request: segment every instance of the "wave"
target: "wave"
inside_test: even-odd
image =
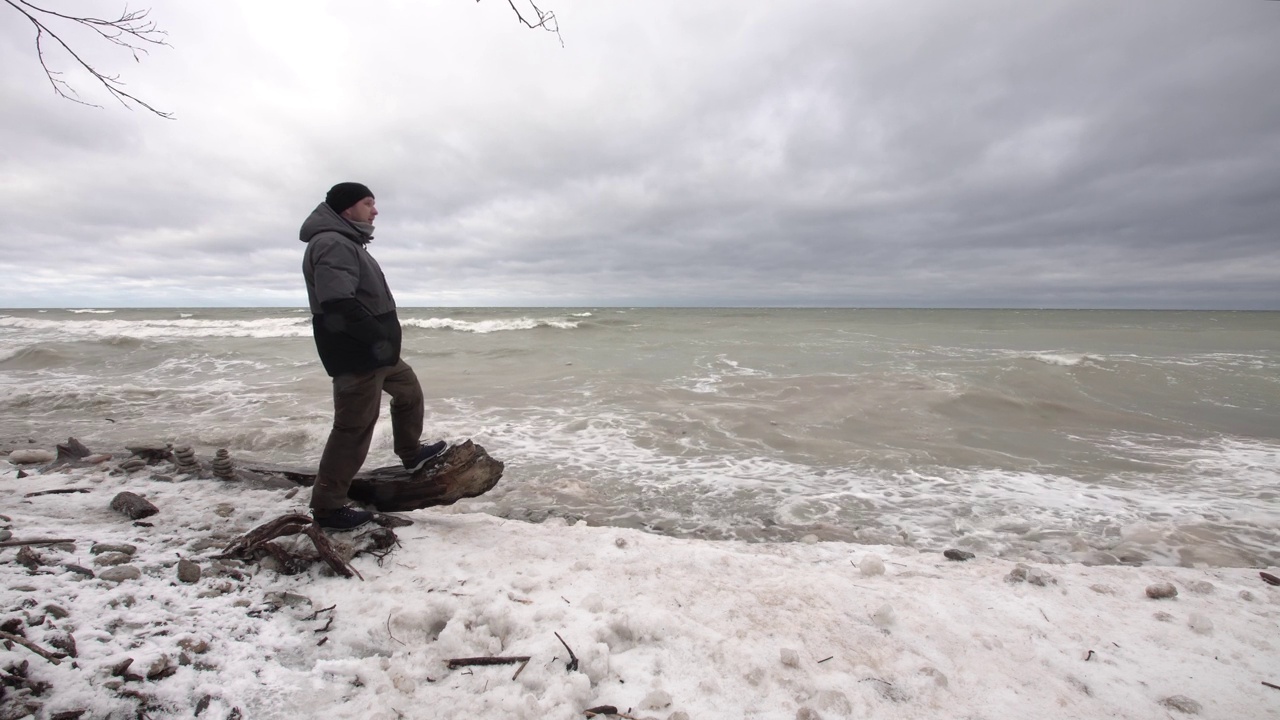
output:
[[[12,370],[39,370],[62,365],[69,361],[67,357],[54,350],[39,346],[31,346],[5,350],[0,350],[0,367]]]
[[[1041,353],[1020,354],[1019,357],[1032,360],[1051,365],[1066,367],[1074,367],[1094,363],[1102,363],[1102,358],[1096,356],[1085,354],[1050,352],[1039,352]]]
[[[555,319],[526,318],[495,320],[467,321],[450,318],[402,319],[401,325],[433,330],[441,329],[482,334],[496,332],[522,330],[530,330],[544,327],[558,329],[577,329],[582,324],[578,321]]]
[[[70,312],[74,314],[111,314],[115,313],[115,310],[103,310],[86,308],[84,309],[67,309],[67,312]]]
[[[249,320],[215,320],[190,318],[134,320],[76,320],[64,321],[30,318],[0,317],[0,328],[48,332],[55,333],[61,340],[89,338],[98,339],[122,337],[136,339],[200,338],[213,337],[273,338],[310,337],[312,332],[309,318],[265,318]]]

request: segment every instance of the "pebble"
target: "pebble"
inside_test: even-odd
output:
[[[1005,581],[1011,583],[1026,582],[1030,584],[1045,587],[1050,584],[1056,584],[1057,580],[1047,572],[1039,568],[1031,567],[1019,562],[1012,571],[1006,576]]]
[[[90,548],[90,553],[96,555],[107,553],[119,553],[131,556],[136,553],[137,549],[134,545],[123,543],[96,543]]]
[[[74,564],[65,564],[61,566],[66,571],[71,572],[83,579],[92,579],[95,577],[95,573],[90,569]]]
[[[193,561],[184,558],[179,560],[177,568],[177,574],[179,581],[189,585],[199,581],[202,573],[200,565]]]
[[[19,449],[10,453],[8,457],[11,464],[32,464],[53,462],[56,457],[54,453],[48,450],[38,449]]]
[[[794,668],[799,667],[800,662],[798,652],[793,649],[785,648],[780,650],[780,661],[785,666]]]
[[[1209,635],[1213,633],[1214,626],[1212,620],[1206,615],[1199,613],[1192,613],[1188,619],[1188,625],[1195,633],[1203,635]]]
[[[137,567],[130,565],[119,565],[103,571],[98,575],[99,579],[105,580],[118,583],[128,580],[137,579],[141,578],[141,572]]]
[[[1153,599],[1166,599],[1176,597],[1178,593],[1177,589],[1170,583],[1165,582],[1148,586],[1145,591],[1147,597]]]
[[[230,517],[235,511],[235,507],[228,503],[221,503],[216,506],[214,513],[223,518]]]
[[[867,576],[872,576],[883,575],[885,572],[885,566],[883,560],[875,554],[867,554],[859,564],[859,569],[862,575]]]
[[[976,557],[974,553],[956,549],[947,549],[943,554],[948,560],[957,561],[965,561],[973,559]]]
[[[895,612],[890,604],[883,605],[872,614],[872,619],[875,624],[882,628],[888,628],[895,624],[896,621]]]
[[[4,530],[0,530],[0,542],[11,540],[12,536],[12,532],[6,529]]]
[[[1187,714],[1199,714],[1203,708],[1200,703],[1187,697],[1180,695],[1174,695],[1161,700],[1160,704],[1168,708]]]
[[[672,698],[670,694],[662,690],[653,690],[645,696],[640,705],[646,709],[655,710],[669,707],[672,703]]]
[[[1166,612],[1162,611],[1159,611],[1153,614],[1154,619],[1160,622],[1171,622],[1174,620],[1174,616]]]
[[[1187,584],[1187,588],[1190,592],[1198,594],[1210,594],[1214,592],[1215,586],[1211,583],[1207,581],[1193,581]]]
[[[1246,590],[1241,590],[1238,596],[1242,600],[1248,602],[1252,602],[1255,596],[1250,591]]]
[[[1102,584],[1095,584],[1090,586],[1090,589],[1097,593],[1107,595],[1115,595],[1116,593],[1115,589],[1109,586]]]
[[[802,706],[797,711],[795,716],[796,720],[822,720],[822,716],[816,711],[806,706]]]
[[[52,604],[49,604],[44,608],[47,613],[57,619],[64,619],[69,617],[69,612],[60,606]]]
[[[197,640],[193,638],[186,638],[179,641],[178,645],[185,650],[197,655],[207,653],[210,647],[208,642],[203,640]]]
[[[133,558],[129,555],[124,553],[112,552],[101,554],[94,558],[94,565],[102,567],[123,565],[129,563]]]

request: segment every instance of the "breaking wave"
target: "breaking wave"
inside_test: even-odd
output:
[[[530,330],[544,327],[558,329],[577,329],[580,325],[580,321],[556,319],[521,318],[502,320],[491,320],[469,321],[450,318],[430,318],[426,319],[402,319],[400,324],[425,329],[442,329],[481,334],[506,331],[523,330]]]
[[[243,320],[216,320],[187,318],[173,319],[123,320],[87,320],[61,321],[38,318],[0,317],[0,328],[50,332],[62,339],[101,338],[121,337],[142,339],[227,337],[250,338],[272,338],[309,337],[312,333],[309,318],[267,318]]]

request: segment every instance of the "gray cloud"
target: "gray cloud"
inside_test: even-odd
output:
[[[839,3],[817,1],[758,7],[724,2],[620,4],[557,2],[568,44],[517,27],[504,3],[362,9],[357,17],[339,2],[228,4],[218,13],[187,6],[156,7],[154,15],[173,42],[136,65],[104,51],[95,57],[123,71],[131,89],[179,118],[168,122],[116,107],[84,108],[54,98],[31,53],[29,32],[13,22],[0,29],[6,153],[0,160],[1,269],[9,278],[0,305],[303,304],[296,227],[334,181],[357,178],[375,188],[382,213],[374,246],[402,304],[750,304],[1280,308],[1280,97],[1271,89],[1280,68],[1280,7],[1273,3],[1207,3],[1189,0],[1011,2],[998,0]],[[86,96],[93,86],[68,74]]]

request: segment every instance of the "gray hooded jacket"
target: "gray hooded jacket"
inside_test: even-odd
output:
[[[313,330],[320,358],[329,375],[370,372],[380,367],[394,365],[399,362],[401,335],[395,303],[380,266],[365,247],[372,237],[337,214],[326,203],[321,203],[302,224],[299,238],[307,244],[302,265],[313,322]]]

